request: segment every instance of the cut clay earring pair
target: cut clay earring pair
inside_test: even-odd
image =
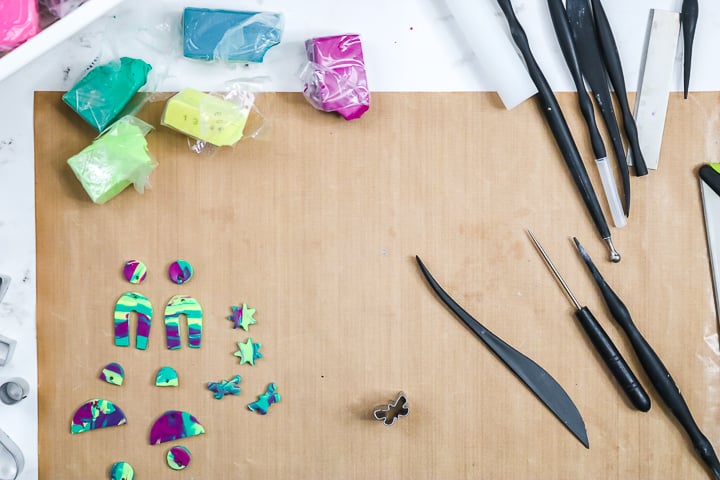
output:
[[[173,283],[180,285],[188,282],[192,277],[194,272],[192,266],[189,262],[182,260],[178,260],[170,264],[168,271],[168,276]],[[124,278],[131,284],[139,284],[143,282],[147,275],[147,267],[142,261],[136,260],[128,260],[124,266],[123,271]]]

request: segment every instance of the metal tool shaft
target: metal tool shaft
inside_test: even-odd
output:
[[[582,307],[556,268],[543,248],[529,229],[527,232],[531,240],[545,262],[550,269],[554,276],[578,311],[583,308]]]

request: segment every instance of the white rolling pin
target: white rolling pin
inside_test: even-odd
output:
[[[506,108],[510,110],[538,92],[531,80],[524,63],[512,42],[504,16],[495,0],[445,0],[461,31],[478,60],[485,78],[497,92]]]

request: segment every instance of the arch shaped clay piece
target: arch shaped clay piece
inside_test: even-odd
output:
[[[165,308],[164,318],[166,330],[166,334],[167,348],[171,350],[180,349],[181,345],[179,328],[180,316],[185,315],[188,326],[188,343],[190,348],[200,348],[202,337],[202,308],[198,301],[191,296],[183,295],[176,295],[170,299]]]
[[[133,292],[127,292],[120,296],[116,304],[114,315],[114,323],[115,345],[123,347],[129,346],[129,317],[132,312],[136,312],[138,321],[136,333],[136,348],[142,350],[146,350],[152,319],[153,309],[151,303],[148,298],[139,293]]]

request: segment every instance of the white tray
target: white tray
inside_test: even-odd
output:
[[[0,60],[0,82],[21,68],[103,15],[119,4],[124,0],[90,0],[63,18],[50,25],[37,35],[4,56]]]

